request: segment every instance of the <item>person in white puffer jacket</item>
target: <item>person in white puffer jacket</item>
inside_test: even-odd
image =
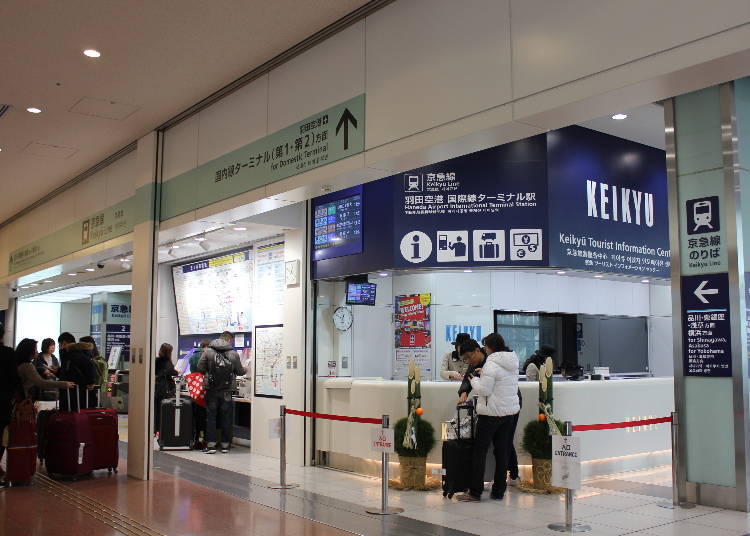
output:
[[[495,475],[490,497],[499,501],[503,498],[507,484],[506,479],[507,469],[510,453],[510,439],[513,432],[514,417],[520,412],[518,392],[518,374],[519,360],[516,354],[506,346],[504,339],[497,332],[487,336],[484,340],[487,358],[477,342],[472,340],[461,346],[461,355],[477,368],[470,369],[467,375],[471,384],[473,394],[478,396],[476,411],[478,415],[472,467],[472,474],[469,492],[458,497],[459,501],[474,502],[481,500],[484,484],[483,479],[487,452],[491,444],[494,446],[495,463]],[[483,362],[481,368],[477,367]]]

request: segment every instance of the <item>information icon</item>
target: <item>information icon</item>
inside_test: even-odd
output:
[[[401,256],[409,262],[417,264],[423,262],[429,258],[432,252],[432,242],[428,235],[420,231],[413,231],[406,234],[402,239],[400,245]]]

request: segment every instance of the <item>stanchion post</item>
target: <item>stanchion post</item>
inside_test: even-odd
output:
[[[279,455],[280,471],[279,486],[269,486],[273,489],[289,489],[297,487],[297,484],[287,484],[286,479],[286,409],[285,405],[280,405],[280,427],[279,434],[280,444]]]
[[[671,503],[665,501],[657,504],[662,508],[669,509],[683,508],[686,509],[695,508],[693,504],[680,501],[677,472],[678,460],[679,453],[678,446],[679,427],[678,416],[677,412],[671,412],[671,423],[670,427],[671,433],[671,443],[672,453],[671,457],[672,463],[671,467],[672,471],[672,487],[673,497]]]
[[[557,532],[577,533],[590,531],[592,527],[574,522],[573,519],[573,511],[574,489],[565,489],[565,523],[557,523],[549,524],[548,528]],[[562,436],[572,436],[573,430],[573,426],[571,421],[565,421]]]
[[[386,515],[397,514],[403,512],[403,508],[395,507],[389,507],[388,502],[389,472],[389,452],[382,452],[381,456],[382,462],[382,477],[381,500],[381,508],[370,508],[366,509],[367,513],[382,515]],[[381,425],[382,429],[389,429],[389,415],[383,415]]]

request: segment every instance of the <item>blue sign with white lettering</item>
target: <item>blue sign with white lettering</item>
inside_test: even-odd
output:
[[[517,266],[547,266],[547,199],[546,148],[544,134],[427,166],[393,177],[394,199],[394,257],[396,267],[458,267],[474,265]]]
[[[573,126],[547,133],[550,210],[550,266],[644,276],[669,277],[670,271],[666,168],[664,151],[581,127]]]
[[[729,308],[729,286],[727,273],[701,275],[681,277],[684,376],[732,377],[731,327]]]

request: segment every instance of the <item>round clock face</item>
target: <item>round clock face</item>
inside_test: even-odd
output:
[[[338,307],[333,314],[333,323],[336,328],[341,331],[346,331],[350,329],[352,325],[353,319],[352,310],[346,307]]]

